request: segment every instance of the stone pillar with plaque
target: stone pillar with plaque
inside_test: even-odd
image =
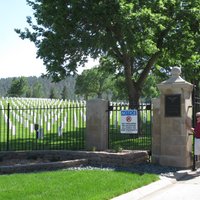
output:
[[[161,82],[163,83],[158,84],[158,88],[161,93],[159,99],[152,99],[153,105],[153,115],[152,148],[152,162],[165,166],[169,166],[187,168],[192,166],[192,136],[189,135],[189,131],[187,130],[185,122],[188,118],[192,119],[192,95],[193,85],[180,77],[181,71],[180,67],[173,67],[171,72],[171,76],[168,80]]]

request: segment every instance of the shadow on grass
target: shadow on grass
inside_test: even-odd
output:
[[[84,149],[85,145],[85,128],[77,128],[76,130],[65,132],[63,132],[61,136],[54,132],[45,134],[42,138],[36,138],[36,134],[27,134],[22,137],[23,136],[18,137],[16,133],[16,137],[12,137],[7,140],[7,137],[5,137],[3,142],[1,138],[0,146],[0,150],[3,151],[9,151],[30,150],[79,150]]]
[[[139,133],[137,134],[124,134],[120,133],[120,126],[117,127],[111,126],[109,132],[109,148],[111,149],[115,149],[120,148],[130,150],[151,150],[151,147],[152,139],[150,125],[148,124],[141,128]]]

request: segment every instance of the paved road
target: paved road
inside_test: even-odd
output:
[[[160,178],[162,179],[151,184],[132,191],[123,195],[114,198],[111,200],[200,200],[200,169],[197,169],[199,170],[193,172],[189,170],[183,171],[175,174],[177,175],[173,177],[175,178]]]
[[[140,198],[140,200],[200,200],[200,171],[195,171],[197,172],[190,172],[180,180],[175,182],[170,185],[152,193],[152,194],[145,196],[147,197]]]

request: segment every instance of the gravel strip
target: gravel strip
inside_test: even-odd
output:
[[[113,168],[107,167],[101,166],[103,167],[93,166],[88,166],[74,167],[66,169],[65,170],[99,170],[110,170],[125,171],[137,173],[141,173],[141,174],[145,173],[149,173],[156,174],[158,175],[167,177],[172,178],[174,177],[174,173],[175,173],[180,170],[180,168],[172,167],[167,167],[158,165],[150,164],[152,163],[148,163],[146,164],[142,164],[134,165],[133,167],[129,168]]]

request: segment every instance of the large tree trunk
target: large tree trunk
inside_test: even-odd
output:
[[[134,108],[138,109],[139,105],[139,101],[141,93],[142,87],[152,67],[158,58],[160,54],[160,52],[156,52],[148,61],[145,67],[139,77],[138,80],[133,80],[132,77],[132,68],[131,63],[127,61],[128,59],[124,62],[125,70],[125,77],[128,93],[129,103],[129,107],[130,109],[134,109]]]
[[[126,84],[128,92],[129,106],[130,110],[131,109],[137,108],[136,109],[140,106],[139,105],[140,92],[136,86],[133,82],[132,77],[131,68],[130,66],[126,66],[125,69],[125,74]]]

